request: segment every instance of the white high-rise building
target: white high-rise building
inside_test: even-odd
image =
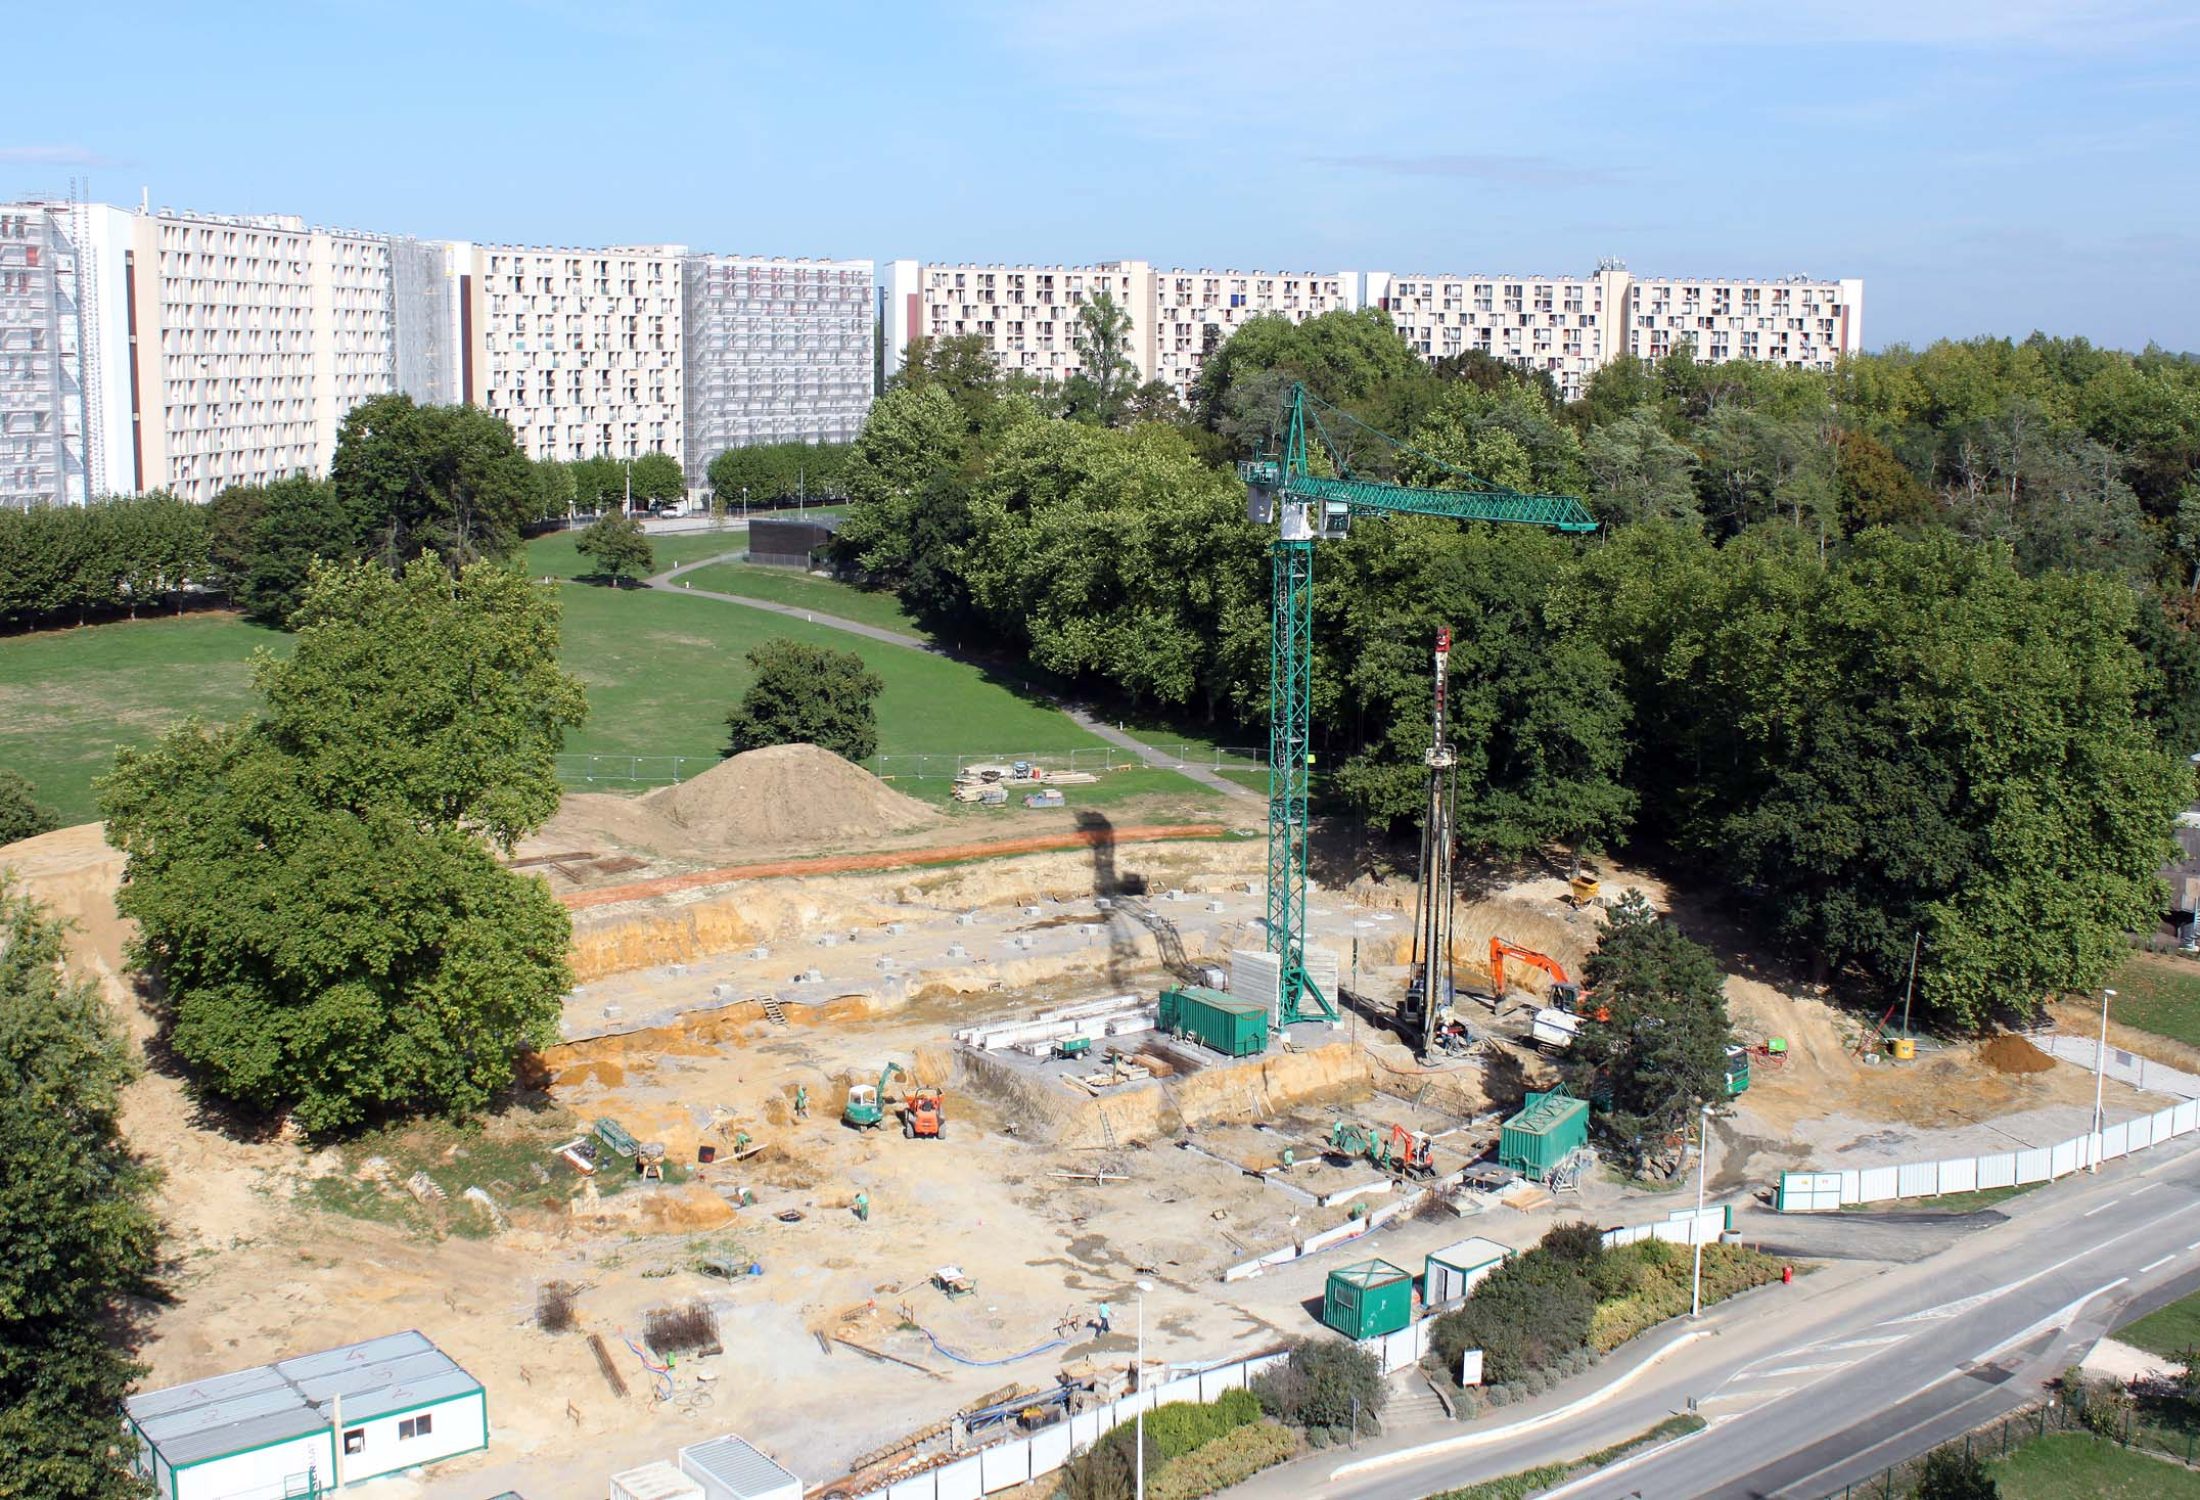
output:
[[[1080,310],[1102,290],[1130,315],[1128,355],[1140,381],[1160,379],[1182,398],[1196,381],[1207,355],[1252,317],[1273,313],[1297,322],[1333,310],[1359,308],[1361,277],[1355,272],[1304,273],[1222,270],[1156,269],[1142,260],[1084,265],[950,265],[901,260],[890,266],[885,302],[885,366],[889,373],[901,366],[912,339],[978,336],[1000,369],[1056,382],[1082,372]]]
[[[690,255],[683,268],[686,410],[684,463],[691,487],[702,487],[710,461],[729,448],[780,442],[852,442],[868,413],[874,386],[875,281],[872,261]]]
[[[129,302],[130,216],[105,206],[72,202],[35,202],[0,206],[0,505],[80,504],[97,495],[140,488],[133,450]]]
[[[1563,399],[1578,399],[1593,373],[1624,354],[1655,362],[1683,343],[1693,343],[1696,358],[1708,363],[1740,359],[1829,371],[1838,355],[1862,351],[1862,281],[1815,281],[1805,278],[1777,282],[1634,277],[1620,263],[1607,261],[1588,277],[1368,273],[1368,300],[1388,311],[1409,345],[1432,361],[1477,350],[1522,369],[1550,374]]]
[[[658,450],[680,460],[684,454],[683,246],[594,248],[463,247],[460,320],[466,356],[462,382],[466,397],[511,424],[522,449],[532,458],[570,461],[599,456],[630,458]]]

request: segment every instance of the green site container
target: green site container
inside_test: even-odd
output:
[[[1328,1276],[1323,1307],[1324,1324],[1353,1339],[1371,1338],[1403,1330],[1412,1322],[1413,1278],[1409,1272],[1382,1260],[1373,1260],[1337,1269]]]
[[[1500,1166],[1539,1179],[1558,1167],[1573,1152],[1586,1144],[1589,1120],[1589,1102],[1572,1097],[1562,1086],[1545,1093],[1527,1093],[1525,1107],[1501,1126],[1498,1160]]]
[[[1157,1026],[1165,1033],[1190,1037],[1224,1056],[1243,1057],[1264,1053],[1268,1040],[1268,1008],[1263,1002],[1237,997],[1201,986],[1182,986],[1162,991],[1157,1012]]]

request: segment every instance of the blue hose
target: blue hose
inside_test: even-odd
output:
[[[994,1359],[977,1359],[956,1352],[946,1347],[928,1330],[922,1330],[936,1352],[956,1363],[972,1367],[987,1368],[1018,1362],[1054,1350],[1067,1347],[1069,1340],[1057,1338],[1038,1345],[1024,1352]]]

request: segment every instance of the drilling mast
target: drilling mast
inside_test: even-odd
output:
[[[1422,1057],[1435,1053],[1437,1028],[1453,999],[1451,953],[1456,755],[1447,734],[1447,687],[1451,634],[1448,626],[1439,628],[1433,655],[1432,738],[1423,759],[1428,773],[1418,872],[1418,888],[1413,945],[1406,1003],[1408,1021],[1418,1021]]]

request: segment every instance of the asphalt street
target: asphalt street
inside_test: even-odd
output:
[[[2025,1403],[2134,1308],[2147,1308],[2200,1283],[2200,1140],[2129,1157],[2012,1200],[1993,1213],[1879,1225],[1788,1218],[1773,1227],[1797,1253],[1822,1239],[1835,1256],[1791,1286],[1765,1287],[1711,1310],[1700,1323],[1653,1334],[1543,1398],[1430,1441],[1430,1427],[1269,1473],[1229,1493],[1240,1500],[1312,1495],[1347,1500],[1419,1500],[1444,1489],[1595,1451],[1638,1434],[1694,1403],[1708,1427],[1549,1492],[1569,1500],[1824,1497]],[[1921,1242],[1931,1249],[1915,1259],[1896,1253]]]

